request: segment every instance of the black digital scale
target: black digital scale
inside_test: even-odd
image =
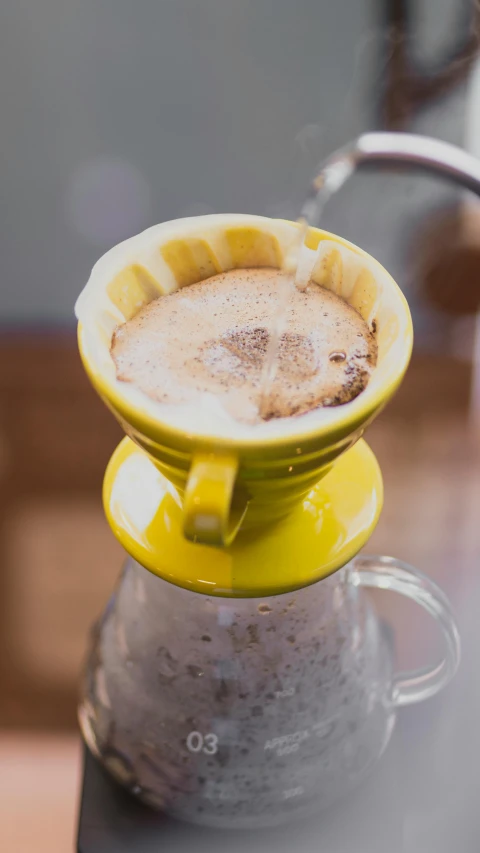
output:
[[[480,846],[480,830],[475,803],[478,797],[478,774],[474,767],[473,756],[478,766],[478,752],[467,730],[455,725],[455,736],[446,740],[445,734],[452,731],[450,723],[459,723],[457,702],[452,705],[444,695],[418,706],[403,710],[399,715],[396,729],[385,754],[369,778],[354,794],[340,802],[336,807],[309,819],[268,830],[214,830],[178,822],[146,807],[111,780],[92,756],[85,749],[83,786],[78,827],[78,853],[227,853],[367,853],[478,853]],[[465,764],[465,745],[472,756],[469,773]]]
[[[395,737],[388,750],[388,756],[364,787],[352,797],[333,809],[312,819],[269,830],[217,830],[181,823],[153,811],[136,800],[109,778],[91,755],[86,750],[77,849],[81,853],[188,853],[243,853],[243,851],[269,853],[354,853],[401,853],[411,849],[403,846],[403,810],[400,777],[396,767],[401,738]]]

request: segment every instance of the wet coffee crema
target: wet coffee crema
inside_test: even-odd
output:
[[[215,396],[232,417],[241,422],[250,423],[302,414],[322,406],[336,406],[354,399],[366,386],[377,359],[376,341],[367,324],[356,310],[340,297],[321,286],[311,283],[303,291],[292,289],[277,358],[276,373],[260,412],[263,367],[268,343],[276,318],[276,308],[281,290],[288,286],[287,276],[282,271],[268,268],[231,270],[157,299],[140,310],[136,316],[115,330],[111,350],[119,380],[130,382],[156,401],[172,404],[193,403],[206,392]]]

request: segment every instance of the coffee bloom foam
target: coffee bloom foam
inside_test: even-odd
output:
[[[298,238],[299,224],[249,215],[217,214],[172,221],[155,226],[113,248],[98,261],[75,306],[83,358],[93,378],[103,386],[105,396],[112,395],[137,413],[189,434],[236,438],[243,440],[306,434],[335,424],[363,409],[367,400],[377,396],[388,379],[397,375],[399,363],[405,361],[405,344],[410,334],[402,294],[383,267],[355,246],[326,232],[315,231],[308,235],[302,250],[301,261],[304,279],[307,271],[313,269],[313,280],[332,290],[358,309],[370,327],[376,327],[378,346],[378,363],[365,390],[352,401],[336,407],[321,407],[298,417],[280,418],[252,425],[238,422],[224,408],[214,394],[202,393],[194,404],[170,404],[154,401],[133,385],[118,380],[110,349],[114,329],[126,320],[133,307],[139,309],[152,299],[178,289],[190,261],[200,251],[214,257],[220,271],[235,267],[273,266],[282,267],[285,256],[291,262],[292,245]]]

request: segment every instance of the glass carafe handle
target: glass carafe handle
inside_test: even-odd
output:
[[[393,707],[399,707],[422,701],[433,696],[446,686],[457,670],[460,660],[460,638],[450,604],[445,594],[432,580],[412,566],[390,557],[359,555],[352,561],[351,580],[355,585],[397,592],[411,599],[423,607],[437,622],[441,630],[444,644],[444,656],[442,661],[436,665],[408,672],[400,672],[394,678],[392,686],[391,699]]]

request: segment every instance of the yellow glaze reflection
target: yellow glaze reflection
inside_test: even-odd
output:
[[[121,312],[126,320],[130,319],[145,305],[160,295],[160,287],[149,271],[139,264],[132,264],[121,271],[107,286],[107,292],[112,302]]]
[[[199,282],[222,271],[220,265],[210,245],[204,240],[196,238],[170,240],[159,249],[163,258],[172,271],[178,286],[180,288]]]
[[[233,268],[264,267],[281,267],[282,261],[282,254],[278,240],[275,236],[252,227],[239,227],[225,230],[225,237],[230,253]]]
[[[125,437],[114,453],[107,469],[104,484],[104,506],[110,526],[123,547],[137,560],[152,572],[180,586],[216,596],[261,596],[278,594],[313,583],[347,563],[364,545],[375,526],[382,506],[383,490],[380,469],[369,446],[362,440],[338,459],[334,467],[283,520],[239,533],[231,545],[221,549],[189,542],[184,538],[182,508],[178,495],[141,450]],[[139,476],[131,476],[120,501],[116,499],[116,483],[121,479],[124,466],[135,467],[135,458],[139,467]],[[145,466],[151,465],[151,476],[146,476]]]
[[[378,330],[377,338],[378,346],[379,358],[383,357],[384,355],[396,340],[398,338],[399,330],[399,322],[397,316],[391,315],[384,324],[382,324]]]
[[[377,287],[374,277],[370,270],[364,269],[360,273],[356,281],[351,295],[348,301],[352,307],[358,311],[366,322],[369,322],[374,308],[378,300]]]
[[[341,294],[342,283],[343,279],[343,264],[340,252],[333,248],[326,256],[320,258],[315,265],[312,274],[313,281],[339,295]]]

